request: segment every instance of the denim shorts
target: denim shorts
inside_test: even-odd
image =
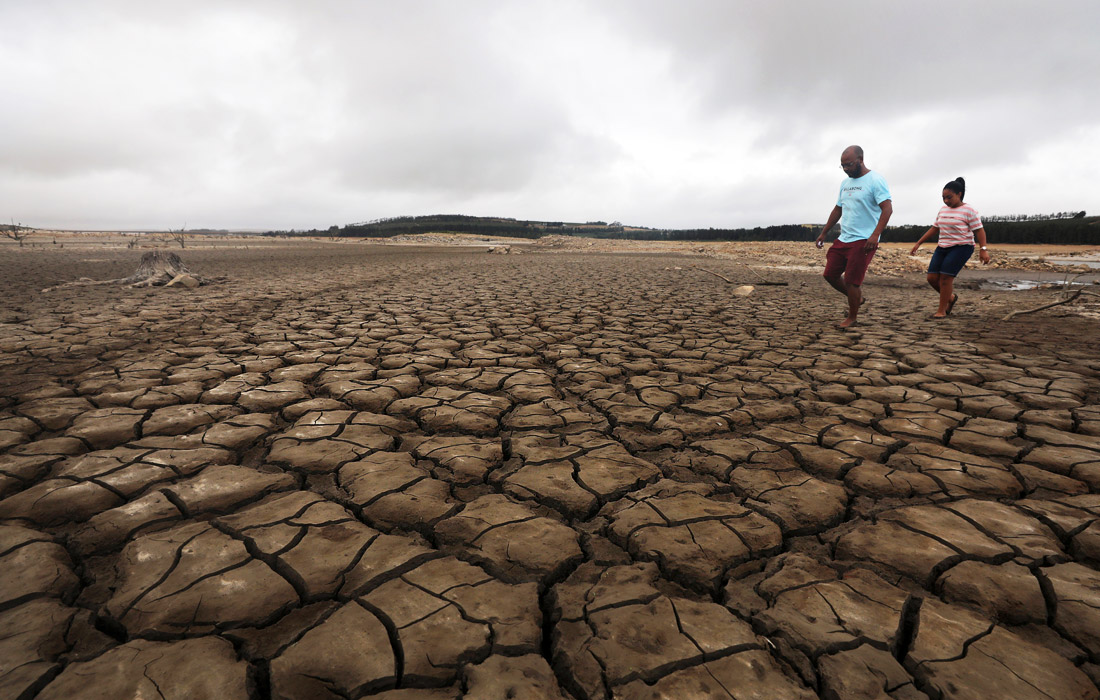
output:
[[[945,247],[937,247],[932,256],[928,269],[929,274],[938,274],[956,277],[973,253],[975,246],[970,244]]]

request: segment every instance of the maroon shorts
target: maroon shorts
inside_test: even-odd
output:
[[[845,283],[858,286],[863,284],[867,269],[877,249],[877,245],[869,251],[865,251],[866,240],[858,240],[853,242],[843,243],[835,240],[827,252],[826,265],[823,277],[830,278],[837,278],[843,273]]]

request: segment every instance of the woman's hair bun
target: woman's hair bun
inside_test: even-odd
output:
[[[949,190],[956,193],[962,198],[965,194],[965,181],[961,176],[943,186],[945,190]]]

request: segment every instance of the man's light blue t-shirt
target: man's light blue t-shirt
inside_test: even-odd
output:
[[[847,178],[842,183],[837,203],[843,210],[840,222],[841,233],[837,240],[844,243],[867,239],[872,235],[881,215],[880,203],[892,198],[884,179],[873,170],[859,178]]]

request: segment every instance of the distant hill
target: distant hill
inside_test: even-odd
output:
[[[624,226],[617,222],[610,224],[600,221],[581,223],[517,220],[512,218],[466,216],[462,215],[432,215],[412,217],[399,217],[346,225],[337,229],[336,236],[387,237],[428,233],[456,233],[527,238],[536,238],[548,235],[566,235],[608,237],[631,237],[622,235],[628,231],[643,230]]]
[[[345,237],[387,237],[433,233],[457,233],[534,239],[549,235],[563,235],[598,238],[644,240],[805,240],[812,237],[809,225],[785,225],[748,229],[692,229],[674,230],[625,225],[619,222],[608,223],[603,221],[579,222],[521,220],[510,218],[457,215],[431,215],[411,217],[399,217],[332,227],[326,230],[296,231],[270,231],[267,235],[299,235]]]
[[[747,228],[657,229],[596,221],[582,223],[520,220],[511,218],[452,215],[430,215],[392,218],[330,227],[326,230],[294,231],[270,231],[265,235],[295,235],[345,237],[387,237],[433,233],[452,233],[536,239],[549,234],[612,239],[706,241],[807,241],[817,237],[821,224],[792,224]],[[1039,244],[1077,244],[1100,245],[1100,217],[1086,217],[1083,212],[1079,217],[1020,221],[987,221],[989,242]],[[928,229],[929,225],[888,227],[885,240],[900,242],[914,242]]]

